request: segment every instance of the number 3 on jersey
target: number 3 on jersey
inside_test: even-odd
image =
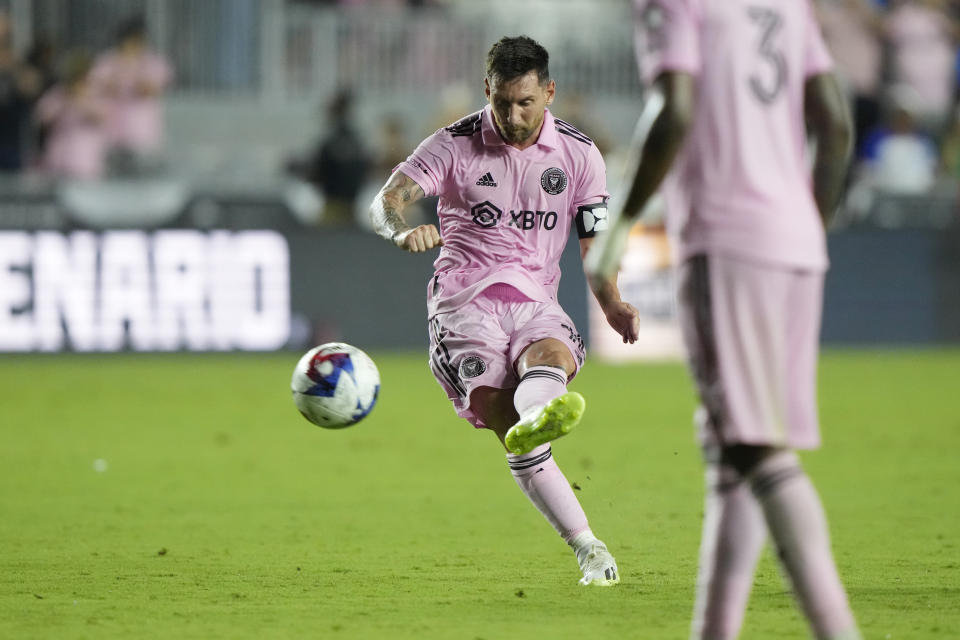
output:
[[[776,46],[775,39],[781,29],[783,22],[782,16],[777,10],[766,7],[751,6],[747,10],[747,15],[759,30],[759,35],[757,51],[763,63],[764,71],[758,70],[749,77],[749,84],[754,95],[763,104],[768,105],[775,101],[786,83],[787,67],[783,53]]]

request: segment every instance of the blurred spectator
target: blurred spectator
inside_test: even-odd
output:
[[[69,178],[96,179],[103,175],[107,139],[105,125],[107,114],[107,105],[103,99],[92,87],[90,80],[90,58],[83,54],[73,54],[68,58],[62,83],[55,85],[43,95],[36,107],[36,118],[39,123],[48,127],[49,133],[41,164],[42,170],[56,176]]]
[[[381,121],[381,127],[374,165],[374,170],[367,181],[365,189],[360,194],[360,204],[366,206],[371,202],[397,166],[408,158],[410,147],[405,134],[409,127],[400,115],[385,115]],[[408,223],[414,225],[436,221],[436,198],[429,197],[420,199],[409,206],[405,214]],[[362,215],[360,221],[371,229],[368,215]]]
[[[355,223],[357,197],[365,182],[371,162],[362,140],[353,126],[352,117],[353,96],[349,90],[341,90],[334,97],[328,107],[329,130],[317,145],[304,170],[305,177],[320,189],[325,197],[325,204],[321,220],[322,224],[342,225]]]
[[[6,11],[0,11],[0,172],[18,172],[24,167],[26,158],[27,127],[32,107],[42,88],[40,75],[28,65],[18,60],[13,50],[9,19]]]
[[[26,57],[26,62],[39,76],[42,91],[45,91],[53,86],[57,79],[57,50],[52,39],[44,35],[39,35],[34,38]]]
[[[91,73],[91,80],[97,90],[109,100],[109,113],[107,129],[112,159],[120,173],[139,172],[156,164],[163,142],[163,118],[161,96],[171,80],[170,67],[164,59],[149,48],[146,25],[142,18],[136,17],[125,22],[118,31],[116,45],[98,57]]]
[[[382,119],[380,137],[376,161],[376,168],[378,175],[372,179],[381,184],[389,177],[395,167],[407,158],[409,147],[405,135],[406,127],[402,118],[398,115],[388,115]]]
[[[941,145],[941,166],[946,176],[953,179],[955,181],[960,182],[960,108],[955,110],[951,125],[947,132]]]
[[[868,183],[873,189],[896,194],[925,194],[934,184],[938,162],[936,143],[916,124],[916,114],[921,112],[921,101],[911,87],[901,85],[891,90],[888,124],[876,130],[869,135],[864,144]]]
[[[883,17],[871,0],[817,0],[816,8],[825,40],[835,60],[839,77],[845,84],[850,95],[855,125],[855,148],[859,154],[865,135],[880,123],[880,99],[883,64],[882,36],[883,32]]]
[[[51,88],[57,81],[57,51],[52,39],[43,35],[35,37],[26,57],[26,62],[38,75],[40,87],[37,96],[41,95]],[[31,153],[34,157],[40,154],[45,147],[49,131],[47,127],[41,125],[34,120],[33,126],[29,128],[29,145]]]
[[[425,136],[454,123],[466,113],[482,107],[482,95],[469,85],[463,82],[454,82],[444,86],[434,102],[436,107],[426,128],[423,132]]]
[[[588,102],[584,95],[576,91],[569,91],[555,108],[555,115],[565,121],[571,124],[591,138],[599,151],[605,157],[613,151],[609,134],[596,116],[597,112]]]
[[[890,43],[891,71],[893,83],[910,86],[919,96],[917,116],[920,126],[933,135],[939,136],[948,122],[954,95],[957,28],[950,16],[945,0],[896,0],[886,19],[886,32]]]

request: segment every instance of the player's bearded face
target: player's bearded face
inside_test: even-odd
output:
[[[553,81],[541,84],[535,71],[531,71],[524,75],[504,82],[488,78],[486,82],[486,94],[491,104],[497,127],[503,138],[510,144],[532,143],[536,141],[544,118],[544,108],[552,102],[555,91],[555,85]]]

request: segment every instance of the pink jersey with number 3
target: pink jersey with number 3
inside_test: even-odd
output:
[[[434,264],[436,274],[428,292],[428,312],[430,316],[460,308],[493,283],[509,284],[534,302],[555,301],[560,277],[559,260],[570,234],[571,225],[576,218],[581,237],[589,236],[606,225],[606,181],[604,160],[590,139],[546,110],[538,142],[522,151],[505,143],[496,128],[489,105],[426,138],[398,169],[419,184],[426,195],[439,195],[438,214],[443,245]]]
[[[693,126],[664,188],[669,228],[677,240],[681,260],[708,250],[793,268],[824,269],[827,263],[824,231],[811,190],[804,125],[804,89],[807,78],[831,70],[832,64],[808,0],[636,0],[636,51],[643,81],[652,83],[661,72],[681,72],[696,75],[697,103]]]

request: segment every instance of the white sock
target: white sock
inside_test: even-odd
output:
[[[600,541],[591,530],[588,528],[578,533],[568,540],[567,543],[573,550],[579,558],[581,550],[588,548],[595,543]]]
[[[577,535],[590,530],[586,516],[569,483],[553,459],[551,447],[549,443],[538,446],[527,454],[518,455],[507,454],[508,465],[519,487],[564,540],[570,543]]]
[[[533,408],[541,407],[551,400],[567,392],[567,376],[564,370],[556,367],[546,366],[533,366],[528,369],[521,378],[514,395],[514,406],[521,417]]]

